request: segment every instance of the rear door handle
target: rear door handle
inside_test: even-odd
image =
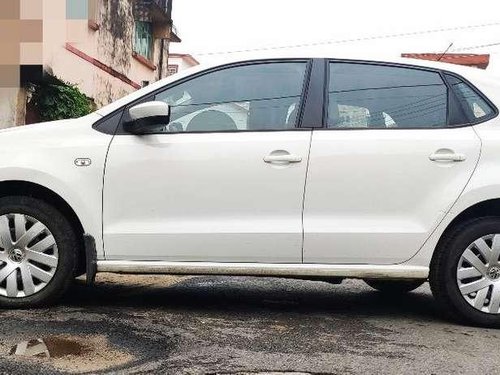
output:
[[[300,156],[292,155],[293,154],[275,155],[272,154],[265,156],[263,160],[267,163],[277,163],[281,164],[288,163],[298,163],[302,161],[302,159]]]
[[[439,152],[438,150],[438,152],[431,154],[429,157],[430,160],[440,162],[440,161],[445,162],[461,162],[466,160],[466,156],[463,154],[451,152]]]

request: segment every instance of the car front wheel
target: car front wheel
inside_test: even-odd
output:
[[[54,207],[40,200],[30,197],[13,196],[0,198],[0,306],[10,308],[23,308],[51,304],[67,289],[71,282],[75,267],[77,241],[73,228],[65,217]]]

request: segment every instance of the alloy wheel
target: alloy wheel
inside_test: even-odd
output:
[[[0,216],[0,296],[12,298],[21,298],[35,294],[47,286],[54,276],[58,263],[58,251],[55,239],[50,231],[44,224],[34,218],[23,214],[13,213]]]
[[[494,314],[499,314],[500,304],[500,234],[490,234],[477,239],[468,246],[462,254],[458,263],[457,272],[457,281],[460,292],[465,300],[476,309],[485,313]]]

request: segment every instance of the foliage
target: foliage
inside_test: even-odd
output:
[[[66,83],[54,77],[51,77],[38,84],[33,84],[31,88],[31,96],[30,103],[38,113],[41,121],[49,121],[80,117],[89,114],[93,110],[91,101],[79,90],[77,86]]]

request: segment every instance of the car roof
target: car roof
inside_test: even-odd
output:
[[[382,64],[388,64],[403,65],[416,68],[428,68],[451,72],[459,75],[470,81],[476,86],[491,100],[498,105],[500,102],[500,78],[495,76],[484,70],[472,67],[463,66],[435,61],[396,57],[372,57],[356,55],[346,56],[328,56],[316,54],[312,55],[297,52],[283,51],[264,53],[253,53],[247,54],[243,57],[231,54],[221,57],[215,62],[201,64],[187,69],[153,83],[126,96],[96,111],[98,115],[105,116],[111,113],[125,105],[176,81],[197,73],[224,65],[264,60],[309,59],[319,59],[342,60],[352,62],[360,62]]]

